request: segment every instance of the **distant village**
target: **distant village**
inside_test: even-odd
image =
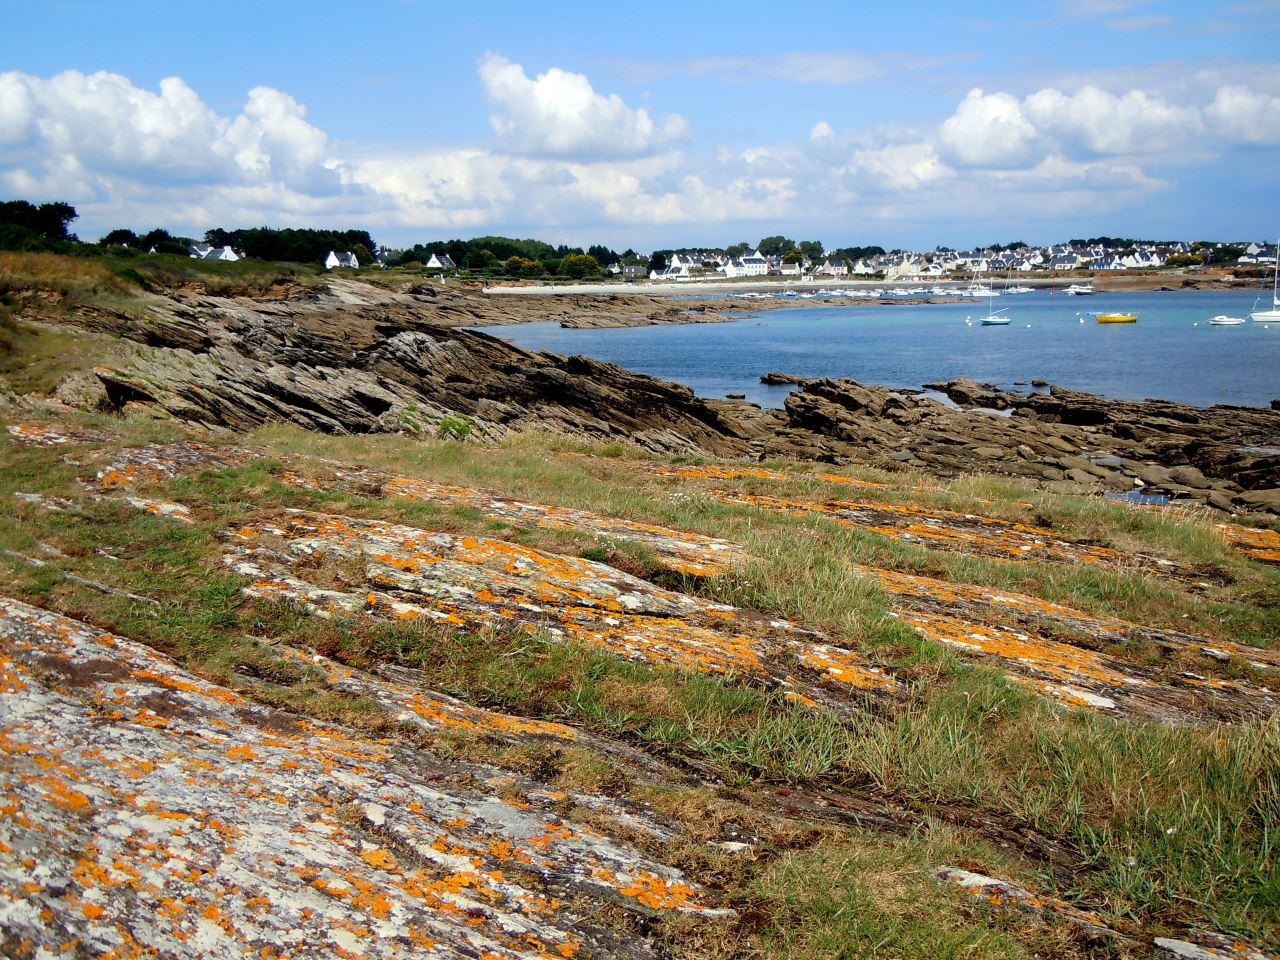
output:
[[[895,250],[852,260],[836,252],[816,258],[794,249],[766,256],[757,249],[734,256],[719,250],[685,251],[649,256],[633,254],[600,265],[603,272],[619,278],[679,281],[776,276],[796,278],[810,277],[900,279],[935,279],[960,274],[1141,270],[1177,266],[1267,266],[1276,264],[1275,246],[1257,242],[1242,244],[1219,243],[1210,245],[1176,242],[1160,244],[1065,243],[1038,247],[1022,246],[964,250],[937,249],[929,252]],[[396,251],[384,251],[362,263],[354,251],[330,250],[322,262],[325,269],[374,267],[379,268],[397,265]],[[229,245],[216,246],[203,242],[188,245],[188,256],[199,260],[236,262],[246,255]],[[459,268],[446,252],[433,252],[421,262],[422,268],[450,273]]]
[[[1263,243],[1199,245],[1175,242],[1166,244],[1108,245],[1101,243],[1069,243],[1038,247],[1020,246],[1008,249],[938,250],[925,253],[902,250],[851,260],[839,255],[816,258],[801,254],[763,255],[758,249],[734,258],[717,251],[673,253],[663,269],[651,269],[643,274],[654,280],[679,280],[770,276],[797,277],[871,277],[889,279],[932,279],[958,274],[1134,270],[1212,264],[1226,267],[1275,264],[1276,249]]]

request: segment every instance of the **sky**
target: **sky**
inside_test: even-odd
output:
[[[1016,3],[575,3],[444,4],[422,0],[179,3],[144,0],[0,0],[0,199],[70,201],[81,214],[73,229],[88,240],[119,226],[199,236],[209,227],[290,226],[365,228],[384,246],[493,234],[641,250],[751,242],[774,233],[839,246],[966,247],[1019,240],[1036,244],[1103,235],[1161,239],[1265,239],[1280,229],[1280,0],[1050,0]]]

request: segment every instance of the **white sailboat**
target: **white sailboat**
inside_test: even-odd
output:
[[[1273,303],[1271,309],[1251,312],[1252,321],[1263,323],[1280,323],[1280,241],[1277,243],[1277,258],[1275,272],[1273,278]]]
[[[988,315],[979,319],[982,325],[1007,325],[1011,323],[1012,318],[1006,315],[1004,310],[998,311],[994,311],[994,297],[998,294],[988,286],[987,290],[988,308]]]

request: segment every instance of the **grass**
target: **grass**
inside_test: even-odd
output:
[[[800,960],[859,960],[866,957],[891,957],[906,960],[973,960],[992,958],[1023,958],[1059,954],[1072,937],[1071,931],[1038,929],[1034,924],[1021,923],[1022,942],[988,911],[973,908],[960,897],[924,876],[929,866],[961,859],[973,854],[945,830],[903,840],[890,840],[859,832],[800,851],[789,852],[772,863],[753,884],[752,891],[766,906],[772,919],[761,933],[767,955]]]
[[[80,500],[80,514],[17,508],[0,517],[0,548],[35,556],[42,541],[67,554],[40,571],[0,558],[0,567],[19,595],[155,645],[195,670],[276,705],[398,736],[405,734],[370,702],[334,694],[321,678],[271,650],[274,642],[309,646],[354,666],[391,662],[422,670],[434,688],[506,712],[560,720],[616,738],[742,794],[721,821],[751,820],[753,783],[866,797],[917,812],[921,832],[905,838],[810,826],[749,867],[706,857],[705,845],[684,854],[761,912],[758,932],[730,931],[720,945],[698,940],[702,955],[857,956],[1071,956],[1078,948],[1063,931],[976,911],[928,879],[925,867],[950,859],[1083,901],[1127,929],[1170,929],[1188,921],[1266,939],[1280,933],[1280,744],[1274,723],[1174,728],[1064,709],[923,640],[887,615],[890,604],[879,588],[849,570],[849,560],[1034,593],[1083,608],[1247,642],[1273,644],[1279,631],[1280,577],[1230,555],[1203,520],[1042,496],[1009,484],[896,489],[893,495],[925,503],[967,504],[1000,495],[983,510],[1027,521],[1038,515],[1069,534],[1127,539],[1160,556],[1226,571],[1235,581],[1194,590],[1135,574],[1001,562],[925,551],[810,516],[789,516],[722,504],[696,482],[671,483],[645,473],[630,452],[611,447],[606,458],[567,456],[564,441],[525,436],[495,448],[387,437],[321,437],[278,425],[236,440],[270,455],[228,469],[188,474],[148,491],[192,506],[197,523],[186,527],[111,503]],[[903,700],[865,704],[852,718],[796,707],[750,684],[623,661],[600,651],[524,634],[445,635],[402,624],[318,622],[286,607],[244,601],[241,580],[215,565],[221,531],[268,508],[294,506],[376,517],[437,529],[504,537],[652,570],[653,558],[631,548],[582,541],[571,534],[495,523],[477,511],[287,487],[278,473],[290,459],[322,457],[715,534],[743,543],[753,559],[731,575],[683,584],[710,597],[797,619],[864,648],[911,685]],[[670,803],[672,817],[695,831],[702,809],[676,786],[681,802],[660,799],[610,759],[583,748],[531,754],[506,745],[435,740],[431,748],[553,773],[555,781]],[[19,489],[80,499],[73,468],[55,450],[0,443],[0,501]],[[1068,883],[1057,880],[1045,866],[985,845],[980,827],[941,827],[931,815],[966,810],[970,822],[1038,832],[1060,844],[1077,867]],[[83,423],[147,441],[180,436],[175,424],[85,416]],[[793,469],[771,489],[784,495],[849,496],[849,491]],[[59,576],[62,569],[154,597],[158,609],[94,592]]]

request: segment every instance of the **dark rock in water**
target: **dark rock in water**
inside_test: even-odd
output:
[[[957,405],[965,408],[978,407],[1001,410],[1009,408],[1015,395],[1002,392],[995,385],[988,383],[980,384],[970,379],[964,378],[954,381],[925,384],[925,388],[936,390],[945,394]]]
[[[1043,388],[1049,386],[1048,382],[1042,379],[1036,378],[1031,381],[1031,386],[1038,388]]]
[[[742,400],[746,399],[746,394],[741,392],[731,392],[725,394],[726,399],[735,400]]]
[[[781,372],[774,371],[766,373],[760,377],[760,382],[769,385],[786,385],[791,384],[800,385],[804,385],[812,382],[812,378],[808,378]]]

